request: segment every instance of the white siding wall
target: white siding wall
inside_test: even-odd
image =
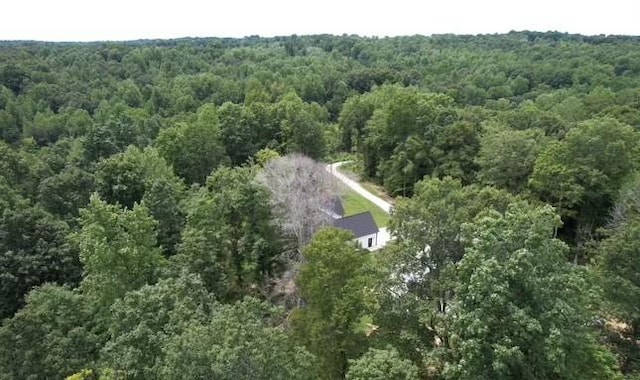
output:
[[[377,237],[377,232],[376,234],[372,234],[363,236],[356,239],[359,243],[361,247],[371,250],[375,249],[376,248],[378,244]],[[368,241],[370,237],[372,240],[372,245],[370,248],[368,245]]]

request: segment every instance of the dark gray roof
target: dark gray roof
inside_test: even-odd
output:
[[[353,215],[334,220],[334,225],[335,227],[351,231],[355,236],[357,238],[379,232],[378,228],[373,218],[371,213],[367,211],[363,213]]]
[[[327,208],[331,213],[341,216],[345,215],[344,214],[344,209],[341,201],[339,197],[338,198],[337,196],[332,198],[328,201]]]

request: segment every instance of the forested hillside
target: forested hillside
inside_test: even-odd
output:
[[[640,379],[640,37],[571,35],[559,33],[514,32],[502,35],[371,38],[329,35],[231,39],[211,38],[82,43],[0,42],[0,379],[409,379]],[[389,228],[396,241],[374,254],[358,248],[348,232],[330,228],[313,202],[329,192],[321,167],[296,153],[324,162],[347,158],[361,177],[380,185],[396,200]]]

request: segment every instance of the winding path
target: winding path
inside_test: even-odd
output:
[[[343,161],[326,165],[326,170],[354,191],[370,201],[387,213],[390,213],[392,205],[384,200],[376,196],[365,189],[357,182],[349,178],[344,174],[339,172],[338,168],[348,161]]]
[[[364,188],[357,182],[349,178],[345,175],[337,170],[341,165],[349,161],[342,161],[326,165],[326,170],[351,189],[373,203],[385,212],[389,214],[393,206],[389,203],[373,194]],[[378,245],[376,249],[383,247],[388,241],[392,239],[386,227],[379,228]]]
[[[349,178],[345,175],[336,170],[342,165],[349,161],[342,161],[335,163],[326,165],[326,170],[354,191],[373,203],[387,213],[390,213],[392,205],[384,200],[376,196],[365,189],[357,182]]]

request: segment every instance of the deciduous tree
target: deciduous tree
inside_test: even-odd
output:
[[[144,205],[136,205],[130,210],[123,210],[116,206],[108,204],[100,199],[97,195],[93,195],[87,208],[81,212],[81,229],[74,237],[80,249],[80,256],[84,269],[81,287],[99,305],[108,307],[117,299],[125,295],[128,291],[135,290],[147,284],[157,281],[158,271],[164,262],[160,249],[157,247],[155,230],[157,223]]]
[[[396,205],[390,226],[391,233],[395,238],[395,242],[380,254],[380,260],[389,275],[383,282],[379,300],[381,304],[374,323],[380,325],[379,334],[382,339],[393,343],[401,352],[417,362],[423,360],[423,356],[436,345],[448,345],[448,319],[455,294],[455,266],[462,258],[471,242],[462,236],[462,224],[471,220],[484,209],[504,210],[514,198],[504,191],[474,186],[463,186],[459,180],[446,177],[442,179],[429,179],[418,182],[413,198],[400,200]]]
[[[12,380],[27,379],[64,378],[84,368],[88,368],[96,364],[99,349],[104,342],[95,322],[93,311],[90,304],[79,292],[51,284],[47,284],[35,289],[27,296],[26,305],[10,319],[5,320],[0,329],[0,370],[3,379]]]
[[[602,314],[620,323],[619,327],[612,333],[610,339],[615,345],[620,357],[622,369],[626,373],[640,373],[640,348],[636,343],[640,338],[640,276],[640,250],[636,244],[640,238],[640,215],[637,208],[627,210],[624,219],[619,220],[606,231],[606,238],[593,248],[593,254],[596,272],[604,293],[603,308]]]
[[[310,104],[303,102],[295,92],[290,92],[283,97],[276,105],[276,114],[280,121],[281,132],[283,136],[284,150],[287,153],[300,153],[315,159],[321,158],[325,152],[324,127],[323,123],[327,119],[326,111],[317,104]]]
[[[211,317],[206,323],[193,323],[180,334],[173,337],[164,348],[166,357],[163,362],[161,377],[167,379],[202,378],[213,378],[227,380],[280,379],[316,379],[317,369],[313,356],[303,348],[295,345],[285,333],[282,327],[283,320],[282,311],[252,298],[248,298],[231,305],[217,305],[214,309]]]
[[[81,272],[81,267],[77,251],[69,243],[67,239],[70,230],[66,223],[58,220],[39,206],[31,207],[24,206],[13,209],[5,209],[0,217],[0,298],[4,301],[0,302],[0,318],[9,317],[24,303],[23,297],[33,288],[47,282],[62,284],[77,285]]]
[[[486,131],[481,140],[481,146],[477,158],[480,169],[478,177],[484,183],[508,190],[514,193],[519,193],[525,189],[528,183],[529,177],[533,171],[534,164],[538,154],[545,146],[546,140],[542,131],[536,129],[514,130],[502,127],[495,127]]]
[[[292,250],[292,255],[298,262],[303,247],[308,243],[315,232],[330,222],[330,217],[323,211],[328,201],[334,198],[337,194],[337,189],[334,178],[326,171],[323,165],[307,157],[297,154],[292,154],[280,158],[269,160],[266,164],[263,171],[258,175],[258,181],[268,189],[271,195],[270,200],[275,215],[280,226],[284,232],[294,239]]]
[[[100,162],[97,166],[95,177],[97,191],[104,200],[111,204],[117,204],[126,208],[132,208],[134,204],[139,203],[156,182],[163,181],[178,190],[182,187],[180,181],[173,173],[171,168],[155,149],[151,148],[142,149],[131,147],[125,151]]]
[[[187,184],[199,183],[203,184],[210,173],[219,166],[227,164],[228,160],[221,138],[221,132],[215,106],[210,104],[201,107],[198,111],[196,121],[182,124],[162,130],[156,140],[155,144],[161,154],[174,169],[177,175],[184,179]]]
[[[357,359],[349,361],[349,369],[345,377],[348,380],[419,380],[418,369],[410,360],[403,359],[395,349],[389,347],[385,349],[376,349],[372,348]]]
[[[71,166],[58,173],[43,180],[38,187],[38,202],[48,211],[67,220],[71,220],[78,216],[80,209],[86,206],[93,191],[94,183],[94,177],[89,173],[76,167]]]
[[[202,282],[196,275],[183,274],[176,278],[164,279],[153,285],[146,285],[139,289],[129,292],[122,298],[116,301],[110,310],[108,326],[109,339],[101,350],[101,363],[103,367],[110,368],[121,377],[137,379],[159,378],[165,353],[164,349],[166,344],[194,324],[207,322],[213,306],[213,296],[207,292]]]
[[[444,368],[444,377],[452,379],[474,379],[481,378],[504,379],[514,378],[525,379],[553,378],[592,379],[610,379],[618,377],[615,360],[597,341],[588,326],[592,316],[587,308],[590,302],[587,281],[582,272],[566,261],[567,246],[558,239],[553,238],[554,228],[561,221],[550,206],[537,208],[518,203],[511,205],[504,214],[493,211],[481,215],[475,223],[466,227],[465,236],[473,242],[458,266],[457,298],[450,333],[450,358]]]
[[[296,282],[299,287],[303,303],[301,307],[294,311],[293,326],[297,341],[301,343],[312,353],[318,357],[322,373],[328,378],[337,378],[345,376],[349,359],[357,358],[367,348],[367,339],[362,326],[364,318],[372,312],[374,307],[373,291],[375,278],[368,254],[357,246],[351,233],[333,228],[327,228],[318,232],[304,252],[305,261],[301,268]]]
[[[189,202],[187,221],[183,235],[183,240],[174,261],[177,265],[201,276],[207,287],[221,300],[239,299],[244,295],[257,292],[264,284],[265,279],[277,274],[281,266],[279,258],[281,252],[280,237],[277,230],[273,225],[268,192],[254,180],[254,172],[250,167],[243,168],[220,168],[208,178],[206,188],[200,190]]]

